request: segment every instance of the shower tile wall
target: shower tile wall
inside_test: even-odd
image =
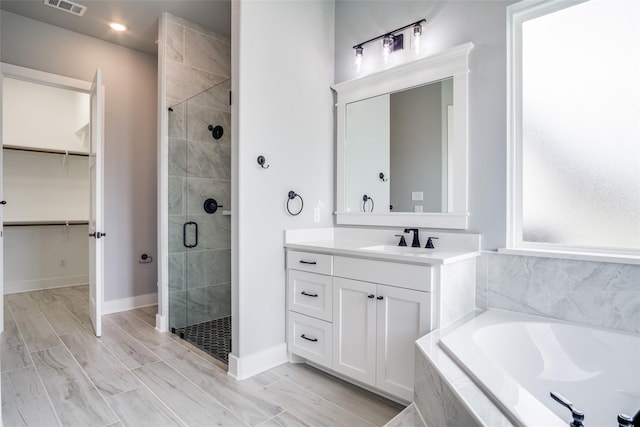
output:
[[[231,155],[229,94],[230,88],[230,43],[212,32],[180,18],[167,14],[166,56],[167,105],[174,109],[169,115],[169,297],[170,326],[181,327],[231,315],[231,289],[230,216],[222,213],[231,206]],[[199,226],[198,246],[187,253],[183,243],[183,223],[194,220]],[[203,204],[207,198],[214,198],[222,207],[214,214],[205,214]],[[224,126],[224,134],[221,139],[213,140],[208,124]]]
[[[640,266],[635,265],[537,257],[508,255],[485,251],[477,262],[476,284],[476,306],[481,309],[495,308],[544,316],[584,324],[640,334]]]
[[[176,105],[222,82],[231,79],[231,45],[228,39],[196,24],[170,14],[165,13],[167,24],[165,38],[166,93],[167,105]],[[212,103],[211,108],[216,106]]]

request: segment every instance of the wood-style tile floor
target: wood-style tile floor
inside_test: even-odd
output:
[[[227,376],[225,365],[175,336],[154,329],[156,306],[104,316],[102,338],[93,336],[88,314],[88,286],[79,286],[17,294],[5,295],[4,318],[5,331],[0,335],[0,363],[2,374],[2,419],[5,427],[24,426],[154,426],[259,426],[263,427],[314,426],[340,427],[382,426],[401,411],[401,407],[305,365],[286,364],[239,383]]]

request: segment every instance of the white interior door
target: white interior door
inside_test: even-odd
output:
[[[101,321],[104,285],[104,239],[106,235],[104,231],[103,180],[103,164],[104,160],[103,151],[103,96],[101,70],[98,69],[94,78],[90,94],[91,114],[91,131],[89,165],[90,187],[89,230],[89,255],[90,265],[89,270],[90,304],[90,315],[96,336],[101,336]]]

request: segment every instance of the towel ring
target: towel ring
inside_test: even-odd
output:
[[[374,199],[365,194],[364,196],[363,194],[363,212],[367,212],[366,209],[366,205],[368,201],[371,201],[371,210],[368,212],[373,212],[374,208]]]
[[[287,200],[286,205],[287,212],[292,216],[296,216],[298,215],[302,212],[304,203],[302,197],[298,194],[293,191],[289,191]],[[300,200],[300,209],[295,213],[290,210],[289,202],[290,203],[294,198],[299,198]]]

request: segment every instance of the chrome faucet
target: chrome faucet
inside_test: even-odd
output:
[[[639,409],[633,417],[623,414],[619,414],[617,418],[618,423],[620,427],[640,427],[640,411]]]
[[[557,402],[571,411],[572,419],[569,425],[571,427],[584,427],[583,421],[585,417],[584,413],[576,409],[573,404],[560,394],[554,392],[550,392],[550,396]]]
[[[406,228],[408,229],[404,229],[404,233],[414,232],[413,233],[413,239],[411,247],[421,247],[419,239],[419,229],[415,228],[410,229]]]

